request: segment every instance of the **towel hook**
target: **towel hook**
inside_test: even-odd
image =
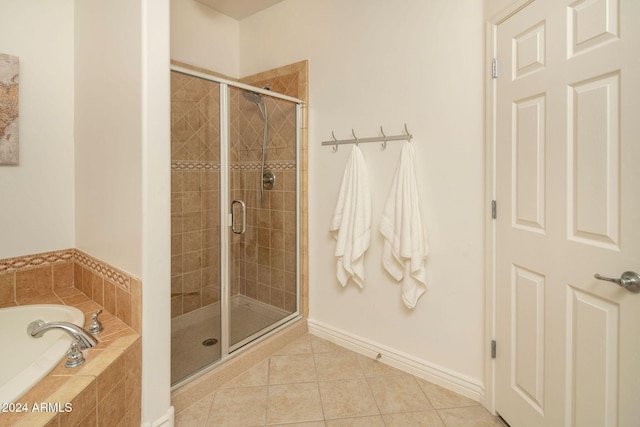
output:
[[[408,138],[407,137],[408,142],[411,142],[412,136],[409,132],[407,128],[406,122],[404,125],[405,133]]]
[[[338,141],[334,134],[333,130],[332,133],[332,137],[335,142],[335,146],[332,147],[332,152],[337,152],[338,148]]]
[[[352,129],[352,134],[354,138],[355,141],[355,145],[358,146],[358,139],[356,135],[355,134],[354,129]]]
[[[381,145],[381,150],[385,150],[387,145],[387,138],[383,130],[383,128],[384,127],[380,126],[380,131],[384,139]]]

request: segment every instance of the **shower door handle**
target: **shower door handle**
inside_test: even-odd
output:
[[[246,205],[244,201],[237,199],[231,203],[231,228],[234,234],[243,234],[246,230]],[[235,211],[236,205],[240,205],[242,213],[242,225],[240,231],[236,227],[236,216]]]

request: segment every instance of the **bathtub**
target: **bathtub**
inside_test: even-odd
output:
[[[3,347],[3,355],[0,361],[0,403],[16,403],[18,399],[49,373],[64,357],[73,339],[61,330],[49,330],[40,338],[33,338],[27,334],[27,327],[30,322],[37,319],[48,321],[64,321],[73,323],[80,326],[84,326],[84,314],[76,308],[62,305],[38,304],[4,308],[0,309],[0,342]]]

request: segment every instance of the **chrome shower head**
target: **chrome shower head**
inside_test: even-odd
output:
[[[260,104],[264,102],[261,95],[257,93],[246,90],[243,90],[242,93],[245,98],[246,99],[251,102],[256,104]]]
[[[267,119],[266,108],[262,95],[258,93],[246,90],[243,90],[242,93],[245,99],[246,99],[250,102],[255,103],[258,108],[263,119],[266,122]]]

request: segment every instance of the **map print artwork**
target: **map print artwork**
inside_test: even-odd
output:
[[[18,124],[19,108],[18,104],[19,82],[19,64],[18,57],[0,53],[0,165],[14,165],[18,164]]]

